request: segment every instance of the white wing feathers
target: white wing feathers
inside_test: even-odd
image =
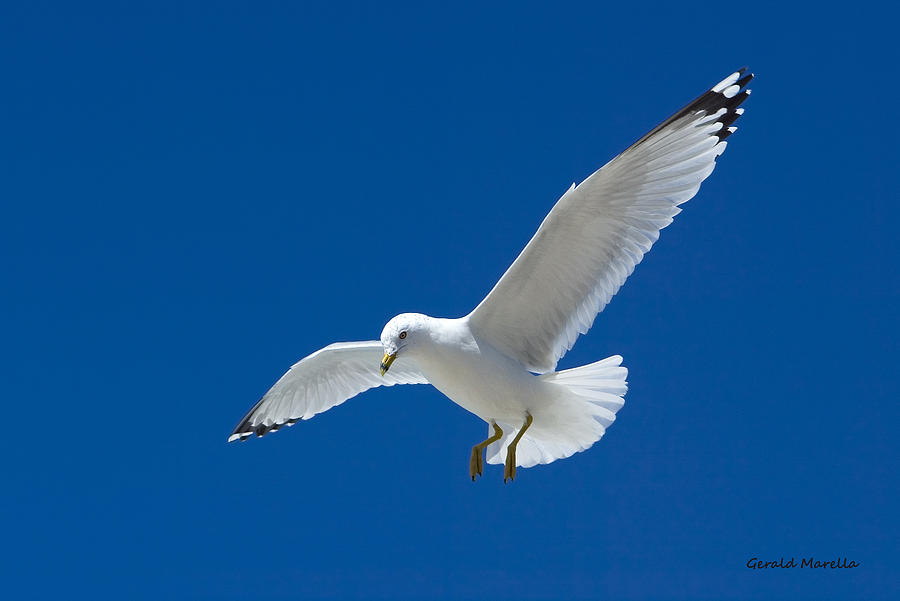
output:
[[[526,247],[488,295],[469,316],[470,328],[502,351],[519,360],[529,370],[540,373],[554,370],[559,359],[572,347],[578,335],[588,331],[597,315],[607,304],[659,236],[659,232],[681,211],[677,206],[695,196],[702,181],[714,170],[716,158],[724,151],[727,137],[737,129],[729,126],[744,112],[739,107],[751,90],[739,91],[754,77],[741,68],[647,134],[576,187],[572,186],[556,203]]]
[[[244,440],[253,435],[262,436],[285,425],[292,425],[301,419],[306,420],[337,405],[370,388],[398,384],[428,383],[415,364],[407,357],[398,357],[384,376],[380,376],[380,364],[383,352],[382,344],[377,341],[332,344],[306,357],[291,367],[237,425],[227,441]]]

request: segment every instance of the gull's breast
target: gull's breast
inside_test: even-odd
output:
[[[445,327],[449,332],[443,336],[435,336],[432,340],[416,349],[416,361],[429,382],[454,402],[488,422],[495,420],[519,420],[533,403],[541,397],[542,382],[514,360],[504,355],[489,345],[473,338],[464,320],[441,320],[454,323]]]

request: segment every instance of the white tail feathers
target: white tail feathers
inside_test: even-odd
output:
[[[627,369],[621,365],[623,357],[616,355],[588,365],[540,376],[541,380],[560,387],[551,389],[552,393],[545,403],[531,411],[534,421],[518,444],[516,456],[518,466],[525,467],[551,462],[585,450],[602,437],[606,430],[614,421],[616,412],[624,405],[623,397],[627,391]],[[504,463],[506,456],[506,448],[522,424],[500,423],[505,435],[501,440],[489,446],[487,450],[487,463]]]
[[[621,366],[623,358],[618,354],[588,365],[548,374],[541,377],[546,381],[565,385],[569,390],[598,406],[606,409],[614,415],[624,404],[623,398],[627,391],[627,368]]]

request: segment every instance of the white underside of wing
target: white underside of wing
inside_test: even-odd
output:
[[[603,309],[665,228],[680,211],[678,206],[696,195],[702,181],[711,174],[727,143],[723,140],[736,129],[728,126],[744,111],[736,106],[746,98],[750,90],[737,94],[751,76],[738,80],[743,72],[735,72],[586,179],[577,187],[573,185],[554,206],[530,242],[482,303],[468,317],[473,330],[510,356],[519,360],[529,370],[541,373],[554,370],[558,359],[572,347],[579,334],[587,332],[599,311]]]
[[[300,420],[306,420],[337,405],[370,388],[400,384],[428,383],[412,359],[405,357],[398,357],[384,376],[379,373],[383,350],[382,344],[377,341],[332,344],[306,357],[290,368],[240,422],[228,440],[244,440],[254,434],[260,436]]]

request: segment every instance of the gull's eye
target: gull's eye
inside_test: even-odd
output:
[[[399,337],[401,340],[406,338],[407,337],[407,333],[406,331],[402,331],[399,335]]]

